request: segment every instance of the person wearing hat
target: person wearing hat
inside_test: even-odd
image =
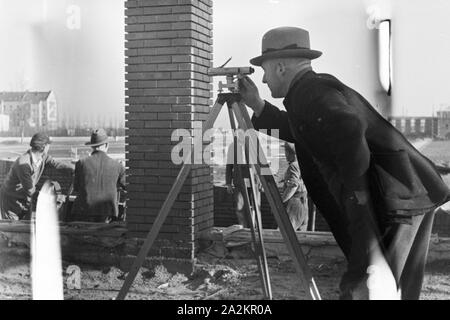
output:
[[[117,220],[119,212],[118,209],[118,188],[125,189],[125,168],[117,161],[111,158],[107,155],[108,147],[108,137],[104,129],[97,129],[91,135],[91,140],[85,144],[93,149],[91,155],[78,161],[75,166],[75,172],[73,188],[77,196],[72,207],[70,220],[97,222],[109,222]]]
[[[260,97],[256,86],[248,76],[239,78],[239,88],[243,100],[254,112],[252,121],[256,129],[279,129],[279,138],[294,144],[303,180],[311,198],[329,225],[332,232],[348,261],[348,267],[340,282],[341,299],[418,299],[420,295],[432,226],[435,213],[442,205],[450,200],[450,191],[441,178],[432,162],[417,150],[358,93],[331,75],[313,72],[310,61],[321,56],[321,52],[310,48],[309,31],[294,27],[280,27],[268,31],[262,38],[262,54],[250,60],[251,64],[262,67],[264,71],[263,82],[269,87],[273,98],[282,98],[286,111],[282,111]]]
[[[31,213],[32,205],[32,199],[36,191],[36,186],[45,168],[52,167],[61,170],[68,171],[73,175],[74,167],[72,164],[56,160],[48,154],[51,141],[49,137],[44,133],[37,133],[31,138],[30,145],[31,148],[14,162],[8,173],[0,190],[0,210],[2,219],[19,220],[25,218]]]

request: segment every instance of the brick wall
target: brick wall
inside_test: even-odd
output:
[[[194,129],[194,122],[203,121],[207,118],[211,103],[211,79],[207,75],[207,69],[211,67],[212,53],[212,0],[140,0],[125,2],[126,38],[126,156],[128,171],[128,196],[127,225],[130,236],[145,237],[169,192],[180,169],[171,162],[171,149],[179,142],[171,142],[171,134],[176,129]],[[213,226],[213,194],[211,169],[204,165],[196,165],[188,178],[155,243],[155,250],[160,246],[166,248],[164,256],[177,258],[193,258],[198,233]]]
[[[232,196],[227,193],[225,187],[218,186],[214,186],[214,226],[219,227],[228,227],[232,225],[238,224],[234,209],[234,202]],[[432,232],[442,237],[450,237],[450,215],[446,214],[436,214]],[[261,210],[263,225],[263,229],[277,229],[277,224],[271,212],[270,206],[263,192],[261,195]],[[315,231],[331,231],[327,223],[321,214],[317,211],[315,225]]]
[[[232,225],[239,224],[235,213],[235,204],[233,198],[233,196],[228,194],[225,187],[218,186],[214,186],[214,226],[219,227],[227,227]],[[261,193],[261,217],[264,230],[265,229],[277,229],[277,224],[271,212],[270,206],[264,193]]]
[[[235,212],[235,204],[232,196],[228,194],[225,187],[219,186],[214,186],[214,226],[219,227],[228,227],[239,223],[238,222]],[[270,205],[263,191],[261,194],[261,211],[263,227],[265,229],[275,229],[278,227],[275,219],[271,211]],[[315,231],[331,231],[327,223],[321,214],[317,211],[315,225]],[[450,235],[450,223],[448,230]]]
[[[235,204],[233,198],[233,196],[228,194],[225,187],[216,185],[214,187],[214,226],[219,227],[227,227],[238,224],[237,218],[235,212]],[[275,229],[278,227],[275,219],[271,211],[270,205],[263,191],[261,192],[261,212],[263,227],[265,229]],[[315,231],[330,231],[329,227],[319,211],[318,213],[317,211],[315,227]]]

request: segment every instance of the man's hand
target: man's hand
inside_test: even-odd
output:
[[[244,77],[240,77],[238,81],[239,91],[243,99],[244,103],[252,109],[257,117],[261,114],[264,108],[265,103],[263,99],[259,95],[258,89],[253,81],[247,76],[242,76]]]
[[[227,184],[226,186],[227,190],[227,193],[231,195],[232,193],[233,195],[233,188],[231,184]]]

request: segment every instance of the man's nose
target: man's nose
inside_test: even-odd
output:
[[[266,78],[264,73],[262,80],[262,81],[265,85],[266,81]]]

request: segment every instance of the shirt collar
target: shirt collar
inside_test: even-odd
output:
[[[94,150],[91,152],[91,155],[98,153],[102,154],[106,154],[106,152],[98,149]]]
[[[43,157],[38,158],[31,150],[30,153],[33,165],[36,165],[34,166],[39,167],[42,162],[43,158]]]

